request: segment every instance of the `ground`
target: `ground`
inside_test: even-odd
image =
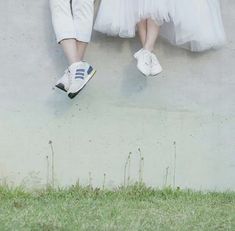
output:
[[[220,193],[216,192],[195,192],[188,190],[187,191],[178,189],[174,190],[168,188],[160,190],[145,187],[144,185],[136,185],[125,188],[121,187],[114,190],[92,189],[89,187],[81,187],[77,185],[67,189],[51,189],[28,192],[19,188],[11,189],[5,186],[0,188],[0,223],[1,231],[10,230],[16,230],[23,231],[32,230],[55,231],[62,230],[70,231],[77,230],[97,231],[109,230],[126,230],[130,231],[143,230],[149,231],[164,230],[168,231],[173,230],[185,231],[191,230],[210,231],[235,230],[235,192],[229,192]]]

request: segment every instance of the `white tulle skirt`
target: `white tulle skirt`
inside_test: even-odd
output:
[[[108,35],[124,37],[134,37],[136,33],[136,24],[143,19],[151,18],[159,25],[161,25],[161,35],[175,45],[184,47],[193,51],[203,51],[208,49],[221,47],[225,42],[225,34],[222,21],[219,0],[102,0],[95,24],[95,30],[99,31]]]

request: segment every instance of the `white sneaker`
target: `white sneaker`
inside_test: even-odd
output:
[[[96,72],[91,65],[90,65],[86,62],[80,62],[72,64],[69,68],[71,81],[71,83],[68,91],[68,95],[71,99],[75,97],[85,86],[89,80],[93,77]]]
[[[68,69],[66,69],[63,76],[58,80],[55,86],[61,90],[65,91],[66,92],[67,92],[70,86],[70,82],[69,77],[70,79],[70,73]]]
[[[134,58],[137,59],[138,59],[143,50],[143,48],[141,49],[134,54]]]
[[[142,72],[145,76],[149,76],[151,73],[151,52],[150,52],[147,50],[143,49],[141,50],[134,55],[135,58],[136,56],[137,62],[137,67],[141,73]]]
[[[162,68],[160,64],[158,59],[157,58],[155,54],[151,53],[151,73],[149,73],[153,76],[157,75],[162,72],[163,69]]]

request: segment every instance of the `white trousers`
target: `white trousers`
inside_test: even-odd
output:
[[[72,38],[84,42],[90,42],[92,31],[93,26],[94,10],[94,0],[50,0],[51,11],[52,15],[52,21],[56,36],[58,43],[62,40]]]

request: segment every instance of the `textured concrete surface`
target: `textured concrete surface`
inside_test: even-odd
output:
[[[139,163],[139,147],[144,158],[143,175],[145,183],[152,186],[173,185],[175,176],[175,185],[197,189],[235,190],[235,72],[234,68],[235,54],[234,10],[235,4],[234,0],[222,0],[222,6],[225,25],[229,43],[223,49],[199,54],[193,54],[184,50],[170,46],[167,42],[159,41],[156,51],[165,70],[159,77],[145,79],[136,69],[132,55],[139,47],[138,41],[111,38],[95,33],[86,57],[98,70],[97,75],[75,100],[71,101],[65,94],[54,89],[53,85],[63,72],[67,64],[60,49],[56,43],[50,20],[50,12],[47,0],[34,1],[9,0],[0,2],[0,61],[1,69],[0,86],[0,181],[15,184],[23,183],[29,186],[41,186],[52,181],[52,174],[57,185],[72,185],[78,180],[84,184],[102,185],[104,180],[106,187],[124,183],[124,168],[128,153],[133,152],[126,176],[132,181],[138,179]],[[54,151],[54,175],[52,171],[52,151],[48,141],[51,140]]]

